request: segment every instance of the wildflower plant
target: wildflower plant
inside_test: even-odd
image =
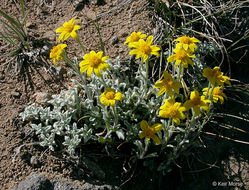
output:
[[[151,69],[149,63],[151,56],[160,56],[161,48],[153,43],[153,36],[148,36],[139,32],[130,35],[125,42],[130,50],[130,55],[135,55],[138,69],[134,71],[131,65],[122,63],[119,58],[114,59],[107,56],[102,52],[91,51],[84,54],[83,58],[70,60],[64,48],[62,53],[51,57],[54,61],[63,59],[72,69],[78,79],[74,81],[75,87],[58,95],[54,95],[52,100],[48,100],[48,107],[39,107],[32,105],[26,108],[24,112],[20,114],[24,120],[34,120],[32,126],[40,136],[42,146],[49,146],[52,150],[56,146],[62,146],[57,144],[56,137],[61,135],[64,139],[63,144],[70,154],[75,154],[81,143],[88,144],[94,143],[107,144],[114,146],[120,146],[126,143],[132,144],[131,154],[140,159],[151,157],[164,157],[166,152],[170,152],[173,157],[158,166],[158,170],[164,170],[189,146],[193,145],[197,139],[192,137],[198,135],[212,113],[213,103],[223,102],[226,97],[220,86],[228,83],[229,79],[219,71],[214,83],[210,80],[208,85],[204,82],[202,87],[198,89],[186,82],[185,78],[189,63],[195,70],[195,52],[198,48],[196,43],[201,43],[197,38],[184,36],[174,40],[178,42],[170,57],[169,55],[166,64],[170,67],[163,67],[164,71],[157,76],[155,84],[151,78]],[[203,76],[210,79],[211,73],[204,70]]]
[[[1,21],[2,25],[0,33],[0,38],[4,40],[8,43],[8,46],[13,47],[14,50],[3,55],[5,57],[14,57],[10,60],[13,60],[15,57],[14,72],[15,72],[19,71],[20,75],[24,73],[20,72],[23,68],[24,64],[24,62],[29,60],[32,55],[36,56],[35,55],[36,53],[31,52],[32,46],[32,41],[27,31],[26,22],[28,11],[26,14],[25,10],[24,1],[20,0],[20,19],[19,16],[13,16],[0,9],[0,14],[2,18]],[[8,69],[12,68],[13,62],[9,61],[5,64],[9,63],[8,65]]]

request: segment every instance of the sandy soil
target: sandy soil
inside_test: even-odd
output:
[[[9,72],[6,71],[6,66],[1,66],[0,107],[0,189],[11,189],[19,182],[24,179],[32,172],[39,171],[51,179],[56,178],[72,178],[72,167],[68,166],[67,159],[63,158],[60,159],[38,146],[23,146],[20,152],[16,156],[17,148],[24,144],[27,144],[36,140],[28,125],[23,128],[23,122],[18,118],[18,114],[29,104],[36,101],[36,92],[47,93],[57,93],[70,83],[68,75],[63,75],[63,80],[57,81],[42,67],[38,67],[37,71],[32,72],[33,90],[26,82],[26,84],[15,75],[10,76],[14,68]],[[98,34],[93,22],[98,15],[101,35],[106,49],[106,55],[113,58],[119,56],[123,58],[128,56],[128,51],[127,46],[123,45],[126,38],[132,31],[142,31],[148,34],[153,34],[152,12],[147,1],[119,1],[106,0],[100,5],[95,1],[91,1],[87,3],[80,3],[70,0],[56,0],[52,1],[38,0],[30,0],[26,2],[26,9],[30,11],[27,21],[28,33],[36,39],[48,38],[50,43],[57,44],[55,30],[65,22],[73,18],[80,19],[81,28],[79,31],[79,37],[89,52],[91,50],[99,51],[100,47]],[[10,14],[20,14],[14,1],[3,0],[0,5],[0,9]],[[67,41],[69,47],[68,49],[70,56],[76,56],[81,59],[82,54],[79,48],[75,44],[73,40]],[[1,48],[1,56],[9,51],[11,47]],[[1,65],[3,65],[9,58],[1,57]],[[29,162],[33,159],[38,160],[38,165]],[[1,47],[6,45],[5,41],[0,41]]]

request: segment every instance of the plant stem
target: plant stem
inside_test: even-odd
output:
[[[117,115],[116,104],[113,106],[111,106],[112,112],[113,110],[114,120],[114,124],[115,122],[114,126],[118,123],[118,119]]]
[[[180,64],[178,68],[178,80],[180,83],[183,76],[183,70],[184,72],[183,64]]]
[[[79,39],[77,38],[76,40],[80,46],[80,47],[85,55],[86,52],[86,49],[85,48]]]
[[[140,154],[140,159],[142,159],[145,155],[148,150],[148,147],[150,142],[146,137],[145,139],[145,148],[142,154],[141,156]]]
[[[215,87],[215,85],[212,85],[212,87],[208,98],[210,101],[213,97],[212,93]]]
[[[145,63],[146,67],[146,88],[147,86],[147,82],[149,79],[149,70],[148,61],[147,59]]]
[[[107,85],[104,79],[102,74],[101,73],[101,77],[100,77],[103,83],[105,88],[107,88]]]
[[[211,83],[209,81],[207,92],[205,96],[206,99],[207,97],[208,96],[211,85]]]
[[[142,78],[144,78],[144,84],[145,94],[147,94],[147,89],[149,77],[149,71],[148,60],[145,61],[145,65],[146,69],[145,67],[146,71],[146,76]]]

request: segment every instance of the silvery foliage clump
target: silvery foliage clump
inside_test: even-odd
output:
[[[78,127],[76,122],[79,117],[80,111],[80,104],[79,87],[75,86],[74,88],[70,88],[66,91],[62,91],[60,95],[53,95],[51,99],[46,101],[48,107],[38,107],[34,103],[25,108],[24,112],[20,113],[20,115],[24,121],[32,121],[31,127],[36,131],[36,134],[40,136],[41,140],[41,146],[48,146],[52,150],[54,150],[54,146],[58,146],[58,142],[56,145],[56,136],[60,136],[64,137],[63,145],[67,146],[68,153],[73,154],[76,148],[83,139],[85,143],[91,138],[92,129],[85,125],[80,128]]]
[[[80,80],[73,80],[75,87],[52,96],[52,99],[46,101],[46,107],[38,107],[34,104],[27,107],[20,115],[24,121],[32,121],[31,127],[35,129],[36,133],[41,139],[41,146],[47,146],[53,151],[55,146],[60,146],[55,139],[61,135],[64,139],[63,145],[66,146],[69,153],[74,154],[76,148],[83,140],[86,144],[90,139],[102,143],[113,141],[117,138],[121,140],[135,142],[138,138],[138,134],[140,130],[139,124],[143,119],[155,121],[157,115],[157,111],[162,101],[162,97],[156,97],[153,91],[153,86],[150,82],[147,89],[144,88],[145,82],[145,65],[141,63],[137,71],[132,70],[130,65],[126,65],[120,62],[119,57],[114,60],[107,60],[111,68],[103,73],[104,83],[101,78],[97,77],[93,74],[90,82],[86,82],[86,75],[78,72],[73,72],[78,76]],[[103,92],[106,87],[110,87],[123,94],[125,97],[122,102],[118,101],[113,109],[109,107],[103,106],[100,102],[99,95]],[[149,91],[153,92],[151,98],[145,98]],[[77,68],[78,62],[76,58],[73,63]],[[115,109],[115,114],[112,110]]]
[[[145,77],[145,65],[140,63],[140,66],[137,71],[132,70],[129,64],[120,62],[119,57],[114,60],[109,60],[107,61],[111,68],[106,72],[102,72],[104,80],[94,75],[91,76],[91,82],[87,84],[81,81],[74,80],[75,83],[85,89],[86,97],[82,106],[88,110],[89,110],[87,114],[89,123],[94,129],[101,128],[105,129],[109,128],[105,135],[97,138],[100,142],[104,142],[113,138],[117,137],[121,140],[126,140],[131,141],[137,139],[140,128],[139,123],[144,119],[148,119],[150,118],[155,120],[158,105],[160,105],[161,98],[156,98],[155,94],[154,92],[154,97],[147,99],[146,96],[149,91],[153,91],[153,84],[149,84],[150,88],[144,89]],[[116,92],[121,92],[125,97],[122,102],[117,101],[114,109],[116,110],[116,115],[114,115],[111,108],[103,106],[100,102],[99,95],[103,92],[106,87],[112,88],[116,90]],[[93,104],[94,100],[96,101],[96,105]],[[82,80],[85,81],[84,74]],[[100,123],[92,123],[97,121]],[[75,64],[77,64],[76,60]]]

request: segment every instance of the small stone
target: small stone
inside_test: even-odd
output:
[[[37,92],[31,97],[34,98],[35,98],[35,103],[42,105],[46,103],[46,101],[49,97],[48,93],[42,92]]]
[[[42,54],[40,55],[49,56],[50,52],[50,50],[52,47],[53,46],[49,43],[47,43],[44,45],[43,46],[40,53]],[[55,34],[53,38],[55,39]],[[51,39],[48,38],[50,41],[52,38]]]
[[[32,156],[30,159],[30,163],[32,166],[33,167],[38,164],[38,161],[36,156]]]
[[[67,72],[65,68],[60,66],[58,67],[56,67],[57,72],[60,78],[61,77],[62,79],[63,75],[67,74]]]
[[[85,2],[82,0],[77,0],[73,2],[74,8],[75,6],[75,11],[80,11],[84,8]]]
[[[46,38],[50,41],[55,41],[56,40],[56,36],[54,32],[55,31],[48,31],[44,33],[43,38]]]
[[[36,23],[34,23],[29,21],[27,22],[26,23],[26,27],[30,29],[32,29],[36,28]]]
[[[26,180],[23,181],[18,184],[13,190],[52,190],[54,189],[53,186],[49,180],[45,177],[37,173],[33,173],[27,177]]]
[[[127,34],[129,33],[125,32],[120,36],[123,37],[127,37],[129,35]]]
[[[114,45],[118,43],[119,42],[119,38],[117,36],[113,36],[115,37],[112,37],[111,42],[112,45]]]
[[[11,96],[16,97],[14,98],[19,98],[21,95],[21,93],[17,91],[12,91],[11,94]]]
[[[1,72],[0,75],[0,80],[4,80],[5,78],[5,76],[3,72]]]

